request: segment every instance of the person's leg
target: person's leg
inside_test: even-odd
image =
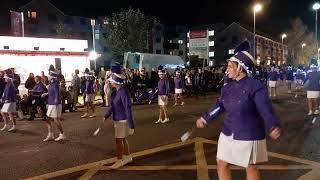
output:
[[[312,110],[312,99],[310,98],[308,98],[308,105],[309,111],[308,115],[311,115],[313,111]]]
[[[174,96],[175,100],[175,105],[174,103],[175,107],[178,103],[178,94],[176,92]]]
[[[117,159],[120,160],[122,159],[124,151],[124,146],[123,139],[121,138],[116,138],[116,144],[117,148],[116,149],[117,155]]]
[[[102,107],[106,107],[106,103],[105,94],[103,94],[105,93],[101,94],[103,103],[102,106]]]
[[[217,169],[219,180],[231,180],[231,172],[229,166],[227,162],[221,160],[217,160]]]
[[[179,95],[181,103],[181,105],[184,105],[185,104],[182,93],[179,94]]]
[[[273,96],[272,95],[272,89],[269,85],[269,97]]]
[[[44,142],[52,140],[54,140],[54,138],[52,128],[52,121],[51,123],[52,119],[48,117],[46,120],[46,124],[48,132],[48,133],[47,137],[43,140]]]
[[[1,112],[1,115],[3,119],[5,124],[4,125],[4,126],[1,130],[3,131],[4,130],[8,127],[9,123],[8,125],[8,118],[7,113],[3,112]]]
[[[166,105],[163,105],[165,106],[161,106],[163,107],[163,111],[165,118],[165,119],[169,119],[169,115],[168,110]]]
[[[60,134],[64,134],[63,128],[61,123],[60,118],[54,118],[54,122],[58,128],[60,132]]]
[[[41,120],[46,120],[47,116],[46,117],[47,110],[45,102],[41,100],[40,103],[40,107],[43,114],[43,119]]]
[[[123,139],[124,149],[123,154],[127,156],[130,155],[130,152],[128,140],[125,138]]]
[[[14,126],[16,126],[16,122],[15,113],[11,112],[8,113],[9,117],[9,118],[12,122]]]
[[[260,173],[257,167],[258,166],[253,165],[249,165],[246,169],[246,172],[247,180],[260,180]]]

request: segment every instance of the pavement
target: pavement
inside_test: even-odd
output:
[[[105,123],[98,136],[92,135],[101,121],[106,108],[98,107],[97,118],[79,118],[85,112],[82,108],[77,112],[64,114],[65,121],[62,122],[69,140],[61,142],[41,142],[47,135],[45,123],[41,120],[29,121],[18,121],[19,130],[13,133],[5,132],[0,132],[0,179],[80,179],[134,180],[147,179],[158,180],[162,179],[187,180],[196,179],[200,180],[217,179],[216,166],[216,146],[223,120],[223,116],[203,130],[196,130],[187,142],[180,142],[181,135],[194,127],[196,119],[216,101],[218,94],[205,98],[192,98],[186,99],[186,105],[173,107],[174,102],[170,101],[169,106],[171,122],[166,124],[157,124],[153,123],[158,119],[158,109],[157,104],[145,105],[134,105],[133,111],[137,126],[134,136],[129,137],[131,151],[134,158],[134,162],[118,170],[111,170],[107,167],[115,161],[115,145],[112,124],[111,120]],[[315,124],[311,123],[312,117],[307,116],[306,95],[300,93],[298,98],[294,98],[294,94],[288,94],[282,86],[278,95],[273,101],[275,110],[282,122],[284,133],[279,140],[268,139],[269,162],[259,165],[263,179],[287,180],[296,179],[305,180],[320,179],[320,151],[319,147],[320,139],[320,117]],[[239,167],[231,166],[233,179],[245,179],[245,170]],[[59,135],[56,128],[55,136]]]

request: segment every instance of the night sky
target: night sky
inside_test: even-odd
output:
[[[233,22],[237,22],[251,26],[253,23],[253,17],[252,6],[255,1],[251,0],[195,0],[187,2],[187,0],[111,0],[52,0],[56,6],[63,10],[67,14],[94,17],[107,14],[118,11],[122,8],[126,8],[130,7],[143,9],[147,14],[155,16],[164,24],[193,26],[207,24],[222,22],[228,25]],[[290,20],[297,17],[301,17],[303,21],[307,24],[310,30],[314,31],[314,17],[315,12],[312,11],[312,4],[316,1],[312,0],[265,0],[260,2],[264,3],[263,11],[257,15],[257,29],[266,33],[270,33],[274,36],[277,36],[289,28]]]

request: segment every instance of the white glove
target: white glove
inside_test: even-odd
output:
[[[129,135],[133,135],[134,133],[134,129],[129,129]]]
[[[41,95],[41,98],[43,98],[49,94],[47,93],[45,93]]]

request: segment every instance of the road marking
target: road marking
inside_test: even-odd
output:
[[[191,139],[184,142],[178,142],[149,149],[137,152],[132,154],[133,158],[148,156],[159,153],[163,152],[177,149],[185,147],[191,144],[195,146],[196,165],[173,165],[165,166],[167,165],[153,166],[126,166],[119,169],[119,170],[130,171],[148,171],[171,170],[197,170],[198,180],[205,180],[209,179],[208,174],[208,170],[216,170],[218,165],[207,165],[203,144],[208,144],[217,145],[216,141],[205,139],[206,138],[196,137],[198,138]],[[299,180],[320,179],[320,163],[305,159],[272,152],[267,152],[270,157],[278,158],[300,164],[286,165],[257,165],[258,168],[262,170],[312,170],[299,178]],[[42,175],[34,177],[27,179],[47,179],[61,176],[66,175],[85,170],[87,170],[79,179],[91,179],[97,172],[102,171],[110,171],[109,164],[116,162],[117,157],[112,158],[96,162],[78,166]],[[236,166],[230,166],[230,170],[244,170],[244,168]]]
[[[204,151],[203,144],[202,142],[196,142],[195,145],[195,152],[197,167],[197,174],[198,180],[209,180],[209,175],[208,170],[207,163]]]
[[[320,178],[320,169],[313,169],[313,170],[298,178],[297,180],[319,180]]]

